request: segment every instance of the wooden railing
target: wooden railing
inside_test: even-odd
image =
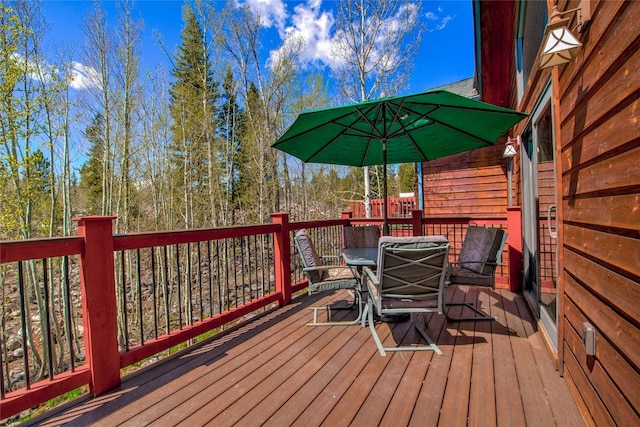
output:
[[[389,197],[387,205],[388,212],[387,213],[388,217],[393,218],[407,218],[411,217],[412,213],[416,208],[416,197]],[[383,199],[371,199],[371,216],[374,218],[383,218]],[[354,217],[365,217],[365,211],[364,202],[360,200],[352,200],[350,203],[350,211],[354,213]]]
[[[2,366],[0,370],[0,418],[5,419],[86,384],[93,395],[99,395],[117,386],[121,380],[121,369],[207,333],[214,333],[226,325],[243,319],[250,314],[290,303],[293,295],[307,287],[298,256],[293,256],[292,236],[298,229],[308,229],[322,254],[339,255],[342,245],[342,226],[368,223],[381,224],[381,220],[355,218],[346,211],[339,220],[290,222],[287,213],[275,213],[271,224],[210,229],[113,235],[112,225],[113,217],[88,217],[78,218],[78,237],[3,241],[0,246],[0,264],[4,299],[14,296],[12,307],[3,304],[2,323],[18,318],[23,332],[28,329],[26,324],[39,316],[39,336],[25,337],[17,350],[20,356],[9,359],[10,336],[2,336]],[[454,218],[423,219],[420,211],[413,211],[411,218],[391,218],[390,223],[392,235],[445,235],[451,241],[453,257],[459,249],[468,224],[479,223],[519,230],[519,211],[505,218],[465,219]],[[520,274],[508,264],[498,274],[497,283],[502,286],[512,283]],[[6,390],[16,370],[24,373],[19,388]],[[31,360],[32,346],[36,347],[43,360]],[[43,300],[30,309],[34,298]],[[513,255],[506,251],[506,262]]]

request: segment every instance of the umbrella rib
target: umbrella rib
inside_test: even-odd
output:
[[[433,109],[427,113],[419,113],[411,109],[406,108],[406,110],[419,116],[411,123],[414,123],[421,119],[426,119],[430,121],[430,122],[420,126],[417,126],[414,130],[426,127],[436,123],[442,126],[476,140],[488,146],[493,145],[494,141],[489,140],[480,137],[472,133],[463,130],[439,120],[435,119],[429,115],[438,110],[442,106],[438,105]],[[465,110],[470,110],[483,111],[485,110],[473,108],[465,108]],[[403,131],[406,131],[406,127],[402,125]],[[399,134],[402,132],[399,131],[395,134]],[[448,109],[453,107],[447,106]],[[404,132],[405,134],[409,134],[408,132]],[[391,137],[396,136],[395,135],[389,136]],[[415,144],[415,141],[411,141]]]
[[[426,119],[430,121],[429,122],[415,128],[412,130],[423,128],[433,124],[433,120],[427,116],[440,107],[438,106],[434,106],[435,108],[425,113],[420,113],[410,108],[404,107],[404,105],[399,105],[396,115],[397,118],[400,109],[417,116],[416,118],[409,123],[404,123],[397,121],[401,128],[401,129],[388,136],[391,138],[404,133],[404,134],[408,134],[407,127],[417,122],[422,119]]]
[[[373,131],[369,134],[368,135],[364,132],[362,132],[363,135],[367,135],[369,138],[374,137],[380,138],[384,138],[384,135],[380,134],[379,130],[376,127],[361,109],[356,106],[355,109],[358,113],[360,115],[360,119],[364,121],[370,126]],[[371,111],[374,108],[372,107],[368,109],[367,113]],[[354,121],[354,125],[356,122],[360,120]],[[380,108],[377,110],[379,111],[382,109]]]
[[[360,117],[356,119],[349,125],[338,122],[338,120],[349,116],[351,114],[345,114],[338,118],[328,121],[331,123],[344,129],[344,131],[339,133],[330,140],[319,149],[315,151],[315,153],[304,161],[307,162],[311,162],[323,151],[332,144],[337,139],[343,135],[365,138],[379,137],[378,135],[374,135],[373,132],[368,133],[353,127],[358,121],[363,120],[369,124],[373,130],[377,131],[360,108],[356,107],[356,109]],[[313,130],[321,128],[323,126],[318,126],[303,133],[296,135],[297,137]],[[370,143],[368,143],[367,145],[366,154],[369,151]],[[349,131],[353,131],[353,133],[349,133]],[[372,106],[369,111],[374,107]]]
[[[352,135],[355,136],[360,136],[369,137],[370,135],[352,128],[352,127],[359,119],[355,120],[351,125],[347,125],[337,122],[340,120],[351,115],[353,113],[347,112],[340,116],[329,121],[330,122],[320,124],[309,128],[304,130],[304,131],[288,137],[285,139],[278,140],[272,147],[277,147],[287,142],[292,139],[298,138],[304,135],[311,133],[320,129],[324,127],[329,123],[342,127],[348,130],[352,130],[356,132],[361,132],[362,135]]]
[[[412,109],[405,107],[403,101],[398,107],[394,119],[398,117],[400,110],[403,110],[410,113],[415,114],[418,116],[415,120],[412,120],[410,124],[405,124],[398,120],[397,121],[401,128],[402,129],[389,136],[389,138],[393,138],[396,134],[400,134],[404,133],[411,142],[415,149],[420,155],[422,157],[421,161],[428,161],[429,159],[424,152],[417,143],[411,133],[407,129],[408,125],[415,123],[421,119],[426,119],[430,120],[432,119],[426,116],[436,110],[437,110],[438,106],[426,113],[418,113]],[[433,124],[433,121],[430,121],[424,125],[417,127],[416,129],[422,128]]]

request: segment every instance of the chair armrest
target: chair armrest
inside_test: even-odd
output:
[[[497,266],[504,265],[503,263],[499,262],[479,261],[453,261],[448,263],[451,265],[455,265],[472,264],[479,264]]]
[[[376,275],[377,274],[373,272],[370,267],[364,265],[363,270],[363,275],[364,279],[367,283],[370,281],[374,284],[372,285],[378,286],[379,284],[378,279]]]
[[[318,271],[320,270],[324,272],[334,271],[341,270],[348,270],[356,281],[358,278],[354,273],[353,269],[351,267],[344,265],[325,265],[321,266],[303,268],[304,273],[308,273],[314,271]],[[310,274],[308,277],[310,282],[313,282]]]
[[[309,267],[303,268],[304,273],[305,272],[322,270],[339,269],[347,269],[351,270],[350,266],[344,265],[321,265],[323,266]]]
[[[368,266],[363,266],[363,272],[364,288],[366,288],[369,293],[369,299],[373,302],[376,309],[377,309],[378,315],[381,315],[380,293],[378,289],[379,283],[378,279],[376,275]],[[374,310],[374,306],[370,309]]]

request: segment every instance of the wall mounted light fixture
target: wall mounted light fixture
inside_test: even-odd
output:
[[[541,54],[539,68],[544,68],[562,64],[572,61],[576,56],[579,49],[582,45],[568,27],[571,21],[571,18],[561,18],[565,14],[577,12],[577,17],[578,23],[574,30],[576,29],[581,33],[586,30],[587,24],[590,19],[590,7],[589,0],[581,0],[579,7],[560,12],[555,4],[549,22],[546,27],[542,45],[543,49]]]
[[[513,158],[517,153],[517,146],[521,143],[521,138],[519,134],[516,138],[508,137],[503,154],[503,158],[507,158],[507,204],[510,208],[512,205],[512,192],[513,194],[512,185]]]
[[[517,153],[516,146],[517,140],[518,142],[517,138],[513,138],[509,137],[507,140],[503,154],[504,159],[505,158],[510,158],[514,157]]]

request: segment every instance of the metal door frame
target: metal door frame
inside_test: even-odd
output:
[[[523,134],[521,150],[522,199],[523,231],[523,278],[525,298],[540,321],[551,343],[557,352],[557,314],[555,321],[547,311],[540,304],[542,289],[540,254],[540,244],[538,234],[540,220],[538,174],[538,145],[536,129],[536,125],[544,112],[549,108],[552,122],[552,140],[554,156],[554,174],[555,196],[557,201],[558,184],[555,180],[555,152],[556,138],[553,125],[554,111],[551,99],[551,82],[549,82],[543,91],[541,96],[532,111],[531,118]],[[556,313],[558,313],[558,295],[556,294],[555,302],[556,306]],[[557,291],[557,276],[556,279],[556,293]],[[556,255],[558,249],[556,245]],[[557,264],[557,254],[555,258]],[[533,271],[528,270],[533,267]]]

